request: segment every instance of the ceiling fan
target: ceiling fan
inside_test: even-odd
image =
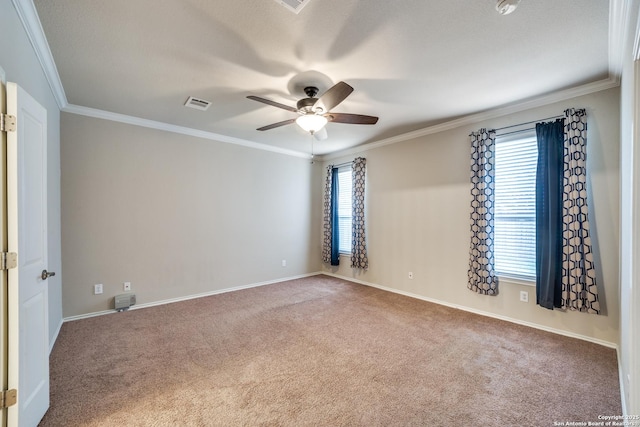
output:
[[[286,120],[258,128],[257,131],[264,131],[291,124],[295,122],[304,130],[313,134],[317,132],[323,128],[327,122],[343,123],[350,124],[366,124],[370,125],[374,124],[378,121],[378,117],[365,115],[329,112],[348,97],[354,89],[346,83],[339,82],[330,88],[321,96],[317,99],[318,88],[314,86],[308,86],[303,89],[307,97],[298,101],[296,107],[289,106],[264,98],[251,95],[246,98],[300,114],[299,117]]]

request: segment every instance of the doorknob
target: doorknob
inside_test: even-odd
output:
[[[48,272],[46,269],[42,271],[41,276],[42,280],[46,280],[48,278],[52,276],[55,276],[56,273],[54,272]]]

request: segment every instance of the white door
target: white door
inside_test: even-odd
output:
[[[49,406],[49,379],[48,294],[47,281],[42,274],[47,267],[47,111],[21,88],[14,83],[7,82],[7,113],[16,117],[16,132],[7,132],[7,191],[8,251],[18,253],[18,267],[10,270],[8,295],[9,305],[8,382],[9,389],[18,389],[18,403],[8,409],[8,426],[37,426]]]

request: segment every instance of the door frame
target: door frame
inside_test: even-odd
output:
[[[0,387],[4,390],[8,390],[8,275],[7,270],[0,270],[0,317],[1,321],[0,334]],[[7,139],[6,132],[0,132],[0,252],[6,252],[8,248],[7,233],[7,195],[6,169]],[[0,113],[6,113],[6,75],[2,67],[0,67]],[[0,408],[0,426],[7,427],[7,416],[8,410],[5,408]]]

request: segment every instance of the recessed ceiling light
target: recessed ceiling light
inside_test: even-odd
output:
[[[496,9],[499,13],[503,15],[507,15],[513,12],[517,7],[520,1],[521,0],[498,0],[496,4]]]

